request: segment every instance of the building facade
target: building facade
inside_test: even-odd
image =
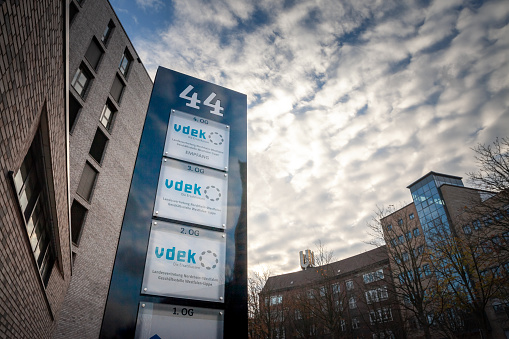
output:
[[[392,273],[385,245],[373,250],[342,260],[315,267],[309,267],[301,271],[269,277],[260,295],[259,319],[251,319],[252,323],[257,322],[256,326],[260,326],[261,335],[273,338],[404,338],[399,308],[394,306],[396,301],[392,285]]]
[[[64,296],[71,279],[71,251],[69,223],[67,131],[66,133],[66,104],[67,82],[66,63],[67,55],[66,4],[60,1],[41,0],[37,1],[0,1],[0,164],[2,171],[0,181],[0,338],[49,338],[64,301]]]
[[[109,2],[102,0],[92,0],[70,1],[69,60],[70,172],[71,233],[73,264],[73,276],[53,338],[66,338],[70,336],[82,338],[97,338],[99,334],[127,197],[147,108],[153,84]]]
[[[103,0],[41,1],[0,1],[0,139],[2,175],[0,179],[1,198],[0,209],[0,338],[39,338],[62,337],[96,338],[99,332],[126,200],[152,86],[152,82],[108,1]]]
[[[385,241],[388,245],[389,258],[395,278],[395,286],[407,332],[417,337],[464,337],[505,338],[509,333],[508,305],[509,279],[509,258],[507,254],[509,234],[504,222],[509,216],[509,206],[503,205],[494,193],[464,187],[460,177],[430,172],[407,187],[412,193],[412,203],[382,218],[381,223]]]

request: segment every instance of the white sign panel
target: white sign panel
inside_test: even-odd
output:
[[[222,170],[227,170],[229,154],[229,137],[230,133],[229,126],[210,120],[202,118],[189,114],[172,110],[168,127],[164,151],[164,155],[170,157]]]
[[[224,311],[220,310],[194,307],[185,307],[177,305],[167,304],[145,303],[141,302],[139,308],[135,336],[136,339],[174,339],[218,338],[223,338],[224,320]]]
[[[220,228],[225,228],[227,213],[227,174],[222,172],[170,159],[163,159],[160,174],[156,196],[153,215],[175,220]]]
[[[163,296],[170,296],[209,301],[224,302],[226,241],[225,233],[159,221],[153,221],[150,234],[142,287],[142,293]]]

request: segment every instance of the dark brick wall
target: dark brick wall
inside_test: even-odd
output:
[[[0,1],[0,165],[1,169],[0,180],[0,338],[49,338],[55,323],[54,319],[60,308],[70,280],[70,257],[66,149],[64,31],[63,1],[40,0],[36,1]],[[40,122],[45,106],[47,111],[53,183],[56,205],[55,234],[59,242],[60,260],[53,267],[48,285],[44,288],[31,252],[25,227],[11,182],[7,172],[18,170],[31,144]]]
[[[104,53],[96,70],[90,68],[94,78],[84,99],[79,97],[72,87],[69,92],[83,105],[70,138],[71,200],[77,200],[88,210],[78,246],[72,246],[75,256],[72,281],[66,297],[54,338],[97,338],[99,334],[124,211],[137,152],[152,87],[152,82],[122,27],[109,3],[105,0],[85,0],[82,6],[75,2],[80,11],[71,23],[70,32],[69,76],[71,81],[81,63],[88,64],[84,57],[88,47],[94,36],[100,41],[104,30],[111,19],[116,25],[107,44],[100,43]],[[133,59],[126,81],[126,85],[111,132],[107,131],[99,121],[103,107],[107,99],[114,101],[109,93],[126,46]],[[86,201],[76,193],[83,169],[87,161],[98,171],[98,177],[90,201]],[[102,130],[109,139],[100,165],[88,154],[97,128]]]

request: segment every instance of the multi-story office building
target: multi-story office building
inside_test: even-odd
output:
[[[398,295],[407,329],[413,336],[432,337],[442,336],[485,337],[504,338],[509,332],[508,305],[507,300],[509,289],[509,258],[507,254],[508,230],[498,225],[509,216],[509,206],[503,206],[493,193],[465,187],[460,177],[430,172],[407,187],[411,191],[413,202],[383,218],[381,224],[388,248],[391,265],[395,278],[395,290]]]
[[[41,1],[0,1],[0,139],[2,175],[0,179],[1,198],[0,211],[0,338],[40,338],[59,337],[96,338],[99,332],[126,200],[152,86],[152,82],[108,1],[104,0]]]
[[[66,115],[66,22],[64,1],[41,0],[37,1],[0,1],[0,165],[2,170],[0,184],[0,338],[49,338],[62,305],[67,287],[71,279],[71,258],[69,220]]]
[[[104,0],[74,1],[70,2],[69,54],[70,178],[73,275],[53,338],[66,338],[70,336],[82,338],[97,338],[99,334],[125,206],[147,108],[153,84],[109,2]]]
[[[394,303],[396,299],[392,290],[392,274],[386,247],[382,247],[342,260],[315,267],[309,267],[301,271],[269,277],[260,295],[260,313],[257,319],[251,319],[251,323],[256,323],[262,333],[270,337],[287,338],[404,338],[399,309]]]

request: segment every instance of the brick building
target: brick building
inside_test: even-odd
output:
[[[41,0],[37,1],[0,1],[0,164],[2,172],[0,182],[0,338],[48,338],[51,334],[71,278],[71,261],[68,188],[68,162],[66,122],[66,102],[67,84],[66,63],[67,53],[65,3],[60,1]]]
[[[396,279],[395,285],[407,331],[417,337],[480,337],[505,338],[509,333],[509,279],[509,257],[507,251],[509,240],[509,230],[506,225],[509,218],[509,205],[503,205],[494,193],[464,187],[460,177],[431,172],[408,186],[414,202],[386,216],[381,221],[385,240],[388,245],[390,263]]]
[[[0,139],[2,175],[0,179],[1,198],[0,209],[0,338],[38,338],[63,337],[96,338],[99,332],[127,195],[152,86],[152,82],[108,1],[104,0],[34,1],[14,1],[0,1]]]
[[[395,298],[392,288],[392,274],[386,247],[384,246],[346,259],[315,267],[309,267],[301,271],[269,277],[260,295],[260,318],[255,320],[265,334],[272,338],[403,338],[399,308],[395,306]]]
[[[53,338],[77,337],[82,338],[97,338],[99,334],[127,197],[147,108],[153,84],[109,2],[104,0],[74,1],[70,1],[69,59],[70,173],[70,191],[72,236],[73,276]]]

